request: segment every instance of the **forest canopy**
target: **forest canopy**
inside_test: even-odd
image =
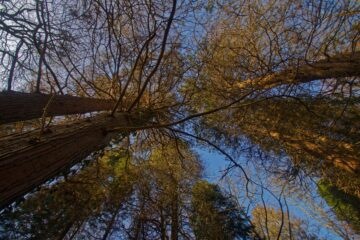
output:
[[[0,239],[181,239],[357,239],[360,235],[360,4],[358,0],[198,0],[15,0],[0,2]]]

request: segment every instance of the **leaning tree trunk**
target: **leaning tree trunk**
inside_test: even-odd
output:
[[[251,88],[263,90],[279,86],[286,84],[293,84],[306,83],[311,81],[331,78],[342,77],[347,77],[360,76],[360,52],[356,52],[352,53],[345,53],[336,55],[327,59],[320,60],[314,63],[305,64],[276,73],[265,75],[267,76],[237,82],[236,87],[240,89],[244,89]]]
[[[11,92],[0,92],[0,124],[33,119],[42,117],[56,116],[71,114],[76,114],[97,111],[111,110],[114,106],[114,102],[110,100],[98,99],[92,98],[76,97],[68,95],[51,95],[32,93],[24,93],[9,91]]]
[[[1,139],[0,142],[0,174],[1,178],[0,187],[0,209],[36,187],[55,176],[65,169],[80,161],[89,155],[89,154],[106,146],[116,133],[132,131],[138,129],[150,118],[150,114],[146,113],[129,114],[123,113],[117,113],[114,118],[107,115],[101,115],[94,118],[81,121],[67,125],[62,125],[54,126],[44,131],[41,137],[39,130],[21,134],[14,134]]]

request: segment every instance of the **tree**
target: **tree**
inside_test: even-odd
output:
[[[358,124],[353,124],[351,128],[347,128],[350,122],[357,122],[359,113],[355,98],[348,101],[325,98],[294,98],[286,99],[280,98],[265,100],[255,106],[246,106],[238,110],[232,111],[231,116],[232,120],[230,126],[229,121],[225,123],[225,118],[229,118],[229,115],[209,118],[208,123],[213,125],[216,120],[225,124],[217,124],[217,128],[222,128],[229,137],[236,137],[239,133],[248,138],[252,144],[258,145],[262,151],[270,155],[280,156],[284,155],[291,158],[291,166],[278,166],[273,159],[268,164],[264,158],[264,165],[273,165],[273,170],[279,173],[283,170],[285,175],[287,171],[292,171],[291,177],[297,177],[298,170],[302,169],[311,176],[321,176],[328,179],[342,189],[354,195],[358,194],[359,183],[358,179],[359,159],[357,153],[359,151],[357,143],[359,139],[356,133],[359,128]],[[282,158],[278,156],[279,164],[283,164]],[[346,105],[346,112],[342,111]]]
[[[359,201],[357,197],[353,195],[347,193],[343,191],[329,181],[324,179],[323,179],[318,182],[318,190],[320,194],[325,200],[329,206],[333,209],[339,219],[348,223],[355,232],[360,233],[360,212]]]
[[[355,122],[359,119],[358,98],[354,91],[359,85],[358,79],[359,73],[353,72],[357,61],[358,48],[354,41],[358,37],[355,24],[342,24],[344,19],[352,19],[353,15],[340,14],[357,8],[350,1],[348,5],[337,2],[324,4],[306,1],[304,3],[272,1],[264,2],[233,1],[219,4],[221,21],[216,21],[197,54],[198,72],[187,84],[184,91],[190,91],[193,95],[191,111],[195,112],[217,108],[218,112],[203,117],[195,128],[200,137],[217,141],[219,145],[226,143],[228,147],[240,149],[247,147],[251,156],[256,156],[257,160],[262,156],[268,156],[269,164],[278,170],[285,169],[296,175],[301,169],[313,176],[317,175],[331,179],[338,187],[353,194],[358,194],[358,178],[360,161],[358,157],[357,133],[359,126]],[[281,166],[274,164],[275,159],[280,159]],[[334,31],[340,31],[345,33],[334,36]],[[284,166],[285,158],[290,158],[288,165]],[[350,123],[354,123],[350,130],[346,125]],[[334,8],[339,14],[333,17]],[[313,28],[312,32],[302,31]],[[351,71],[353,78],[348,78]],[[352,184],[347,184],[350,177]],[[264,154],[255,154],[260,151]]]
[[[16,206],[5,209],[1,214],[1,226],[0,237],[6,239],[25,239],[29,238],[44,239],[62,239],[67,236],[71,239],[75,234],[86,235],[86,226],[91,226],[94,233],[100,230],[100,234],[109,235],[109,231],[113,229],[113,220],[122,211],[124,206],[129,199],[133,191],[133,185],[138,177],[136,170],[130,165],[126,165],[127,158],[125,150],[120,149],[118,150],[107,151],[95,161],[87,161],[82,164],[86,166],[78,166],[78,173],[74,175],[68,175],[53,184],[42,187],[39,191],[23,200]]]
[[[0,95],[0,108],[2,111],[0,117],[0,124],[22,121],[31,119],[40,118],[59,116],[71,114],[77,114],[98,111],[112,110],[114,103],[110,100],[87,98],[83,98],[66,95],[56,95],[34,94],[15,92],[2,92]]]
[[[272,88],[288,84],[298,84],[310,82],[315,80],[319,80],[331,78],[350,77],[360,75],[358,71],[360,64],[360,52],[356,52],[352,53],[342,53],[334,56],[330,56],[326,59],[319,60],[310,64],[306,63],[295,68],[289,68],[282,71],[269,74],[259,78],[241,81],[234,84],[240,89],[245,89],[250,87],[263,90],[265,89]]]
[[[201,172],[201,166],[197,157],[188,147],[186,143],[169,140],[167,144],[159,147],[153,150],[147,161],[141,164],[141,171],[142,179],[136,184],[136,198],[135,205],[132,210],[132,221],[129,229],[132,238],[137,239],[147,239],[151,238],[162,239],[191,239],[191,230],[188,225],[189,207],[191,194],[190,190],[194,183],[200,178]]]
[[[33,55],[38,69],[35,86],[31,91],[53,93],[75,92],[76,95],[99,96],[116,99],[112,104],[107,100],[97,100],[54,95],[48,99],[39,95],[6,93],[5,96],[19,96],[20,106],[28,112],[19,116],[19,110],[14,103],[2,105],[2,112],[8,114],[4,118],[12,121],[74,113],[83,113],[95,110],[112,110],[111,117],[99,116],[65,126],[58,125],[51,129],[42,124],[41,129],[25,134],[21,133],[15,138],[2,138],[1,168],[9,181],[2,182],[1,207],[54,176],[64,169],[106,145],[119,132],[135,131],[139,125],[145,126],[151,118],[136,123],[136,128],[131,122],[132,117],[124,119],[122,112],[119,119],[117,111],[139,112],[140,104],[157,108],[172,105],[173,94],[160,94],[174,87],[178,81],[174,75],[174,81],[168,81],[155,87],[152,85],[150,93],[147,87],[152,77],[166,78],[157,73],[161,62],[171,63],[176,48],[165,53],[171,24],[175,13],[177,2],[158,4],[166,8],[165,12],[144,3],[134,6],[137,13],[144,13],[149,9],[147,22],[150,28],[143,29],[142,20],[134,23],[130,13],[135,9],[129,9],[126,3],[112,3],[110,8],[104,8],[104,2],[96,1],[89,5],[76,6],[77,2],[55,2],[4,4],[6,12],[1,12],[2,24],[1,34],[5,35],[4,44],[9,44],[13,41],[24,41],[26,46],[34,46],[38,51]],[[11,84],[14,80],[10,73],[16,68],[28,71],[24,64],[15,64],[10,71],[4,71],[9,74],[8,89],[12,91]],[[129,35],[132,43],[124,47],[119,36]],[[34,158],[39,164],[35,172],[30,172],[29,165]],[[114,85],[119,83],[120,87],[113,87],[110,93],[105,89],[109,81]],[[98,33],[96,25],[101,22],[109,26]],[[12,150],[13,143],[18,147],[23,146],[22,153]],[[85,34],[80,44],[73,39],[80,34]],[[120,74],[132,72],[128,79],[120,79]],[[51,10],[55,6],[65,14],[59,14]],[[135,48],[129,56],[123,48]],[[38,18],[34,19],[23,13],[36,14]],[[20,166],[25,170],[16,169],[17,175],[11,170]],[[71,101],[56,108],[65,99]],[[8,187],[17,181],[18,188]],[[26,31],[33,31],[34,35],[30,38]],[[29,95],[33,107],[28,108]],[[76,8],[79,12],[70,12],[71,7]],[[134,76],[135,70],[139,71],[140,76]],[[159,11],[158,17],[150,17],[157,15],[152,11]],[[111,69],[112,73],[110,78],[107,66]],[[130,14],[125,17],[123,8]],[[10,52],[3,52],[4,56],[8,57]],[[68,25],[68,17],[74,20]],[[80,26],[75,31],[72,27],[76,25]],[[26,181],[27,176],[34,179]],[[97,20],[93,25],[92,17]],[[102,36],[106,36],[107,40],[103,41]],[[15,21],[14,25],[7,22]],[[18,58],[18,63],[24,63]],[[29,80],[30,86],[34,80]],[[148,95],[145,100],[142,95]],[[55,145],[61,148],[49,147]],[[164,17],[169,20],[163,22]],[[112,59],[105,58],[112,55]],[[84,63],[81,67],[77,63]],[[17,54],[22,54],[20,49]],[[128,69],[129,65],[134,70]],[[161,106],[156,102],[161,101]],[[175,69],[169,68],[169,72]],[[86,35],[93,30],[92,34]]]
[[[146,159],[131,153],[122,147],[118,147],[106,151],[94,161],[89,161],[74,174],[59,180],[53,184],[44,187],[15,206],[7,208],[1,215],[3,229],[0,236],[4,238],[22,238],[60,239],[77,236],[89,238],[100,237],[105,240],[112,235],[128,239],[156,238],[167,239],[190,238],[191,232],[187,225],[188,219],[188,212],[191,193],[189,189],[200,177],[201,167],[196,156],[190,151],[185,143],[176,143],[170,140],[165,147],[160,145],[157,149],[153,149]]]
[[[284,221],[281,221],[281,211],[270,207],[266,207],[266,214],[264,208],[260,206],[256,206],[252,211],[253,223],[256,230],[260,233],[262,238],[267,239],[306,239],[311,240],[320,239],[310,228],[309,224],[299,218],[293,217],[290,220],[288,214],[285,214]],[[281,224],[282,228],[279,238],[279,233]],[[268,218],[265,218],[265,213]]]
[[[65,170],[85,158],[91,153],[104,147],[116,136],[116,132],[120,132],[127,133],[132,130],[139,128],[148,117],[146,113],[139,113],[135,119],[130,114],[119,114],[114,117],[110,117],[106,115],[100,115],[94,118],[77,122],[70,125],[58,125],[44,131],[43,129],[33,131],[15,136],[5,137],[1,139],[1,152],[0,156],[1,168],[0,172],[6,181],[2,181],[0,185],[0,206],[3,207],[15,200],[19,197]]]
[[[233,1],[222,2],[217,6],[224,11],[219,11],[218,19],[222,21],[215,21],[197,55],[198,71],[188,83],[184,91],[191,92],[194,96],[190,110],[196,112],[218,108],[219,112],[203,117],[194,128],[199,138],[233,149],[241,156],[251,156],[255,166],[259,166],[279,177],[287,177],[290,183],[304,172],[311,177],[323,177],[347,193],[358,196],[359,178],[358,135],[359,127],[355,119],[359,119],[358,96],[353,90],[359,86],[359,74],[355,73],[351,78],[335,73],[338,66],[347,66],[353,70],[351,59],[347,64],[347,53],[356,58],[359,49],[355,42],[358,37],[357,23],[342,24],[345,19],[352,19],[353,15],[344,13],[348,11],[357,11],[356,4],[352,1],[323,3],[311,1],[296,2],[292,1]],[[234,162],[229,168],[238,167]],[[345,34],[334,34],[338,31]],[[243,94],[249,96],[242,99]],[[339,13],[335,16],[333,10]]]
[[[236,161],[236,154],[246,149],[254,164],[279,177],[290,176],[287,181],[292,181],[301,172],[305,172],[311,177],[321,177],[348,194],[358,195],[359,180],[358,131],[359,45],[358,2],[350,0],[334,1],[291,0],[196,1],[174,0],[164,1],[126,0],[66,1],[6,1],[1,4],[0,15],[0,86],[8,91],[0,95],[5,100],[0,103],[1,123],[15,122],[1,128],[6,128],[0,140],[0,208],[5,206],[94,153],[114,146],[112,140],[131,135],[128,142],[149,143],[145,150],[138,144],[136,157],[144,159],[169,138],[181,141],[202,142],[223,154],[232,162],[228,169],[240,168],[248,183],[258,186],[242,165]],[[171,238],[189,237],[188,230],[180,226],[185,199],[181,199],[181,178],[166,175],[167,170],[177,177],[178,167],[168,168],[163,164],[146,167],[160,174],[155,176],[144,170],[152,183],[137,186],[134,203],[138,205],[129,218],[123,232],[128,237],[167,237],[167,231],[172,232]],[[115,204],[107,213],[104,237],[110,236],[121,205]],[[18,121],[41,118],[40,125],[34,120],[24,123]],[[104,110],[110,112],[101,114],[89,112]],[[173,147],[165,150],[174,154]],[[26,128],[17,127],[26,123]]]
[[[250,239],[252,234],[252,226],[248,221],[243,210],[238,208],[231,198],[228,197],[223,194],[218,186],[209,183],[205,181],[200,181],[193,187],[192,194],[192,208],[191,223],[196,239]]]

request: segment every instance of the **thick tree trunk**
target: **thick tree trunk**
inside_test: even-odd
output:
[[[252,79],[247,80],[236,83],[236,87],[243,89],[251,88],[260,89],[267,89],[279,86],[286,84],[295,84],[304,83],[316,80],[320,80],[324,79],[340,77],[347,77],[360,76],[360,52],[353,53],[347,53],[341,54],[325,59],[319,61],[311,64],[305,64],[298,67],[285,70],[281,72],[277,73],[270,74],[260,78]]]
[[[42,117],[45,109],[45,117],[54,116],[58,116],[70,114],[76,114],[97,111],[111,110],[115,103],[110,100],[76,97],[68,95],[50,95],[31,93],[26,93],[14,92],[0,92],[0,124],[33,119]]]
[[[62,125],[54,126],[49,129],[45,130],[41,137],[39,130],[33,131],[23,134],[16,134],[0,139],[0,209],[24,194],[60,173],[60,172],[85,158],[91,153],[107,145],[112,138],[116,133],[134,130],[149,119],[149,114],[142,113],[132,114],[118,113],[114,118],[107,115],[100,115],[91,119],[84,120],[67,125]],[[116,131],[110,131],[116,128]]]

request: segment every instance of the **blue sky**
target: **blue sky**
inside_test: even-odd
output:
[[[204,178],[209,181],[215,183],[219,183],[219,180],[221,177],[224,169],[228,167],[230,161],[226,161],[225,157],[215,151],[212,151],[201,148],[196,147],[195,151],[199,154],[203,164],[204,170]],[[287,200],[289,208],[291,215],[302,219],[308,222],[311,227],[317,235],[326,239],[332,239],[336,240],[344,239],[337,235],[333,233],[323,226],[318,222],[314,219],[307,215],[301,208],[306,209],[306,202],[304,201],[298,206],[294,205],[291,197]],[[265,199],[272,207],[274,203],[271,196],[265,193]],[[298,205],[299,201],[296,201]],[[329,208],[325,206],[327,209]]]

